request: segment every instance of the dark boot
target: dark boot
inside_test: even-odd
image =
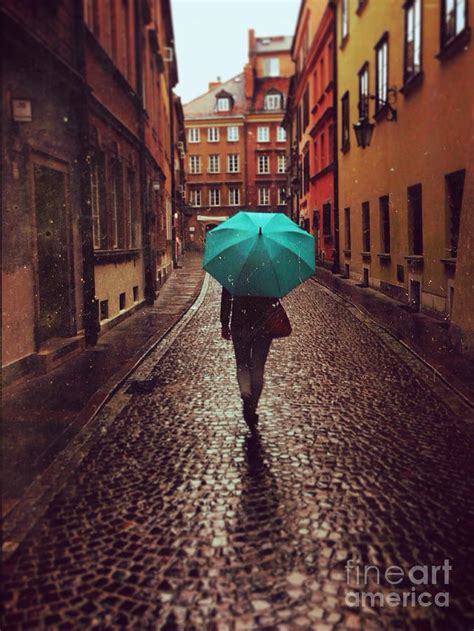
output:
[[[252,397],[248,396],[242,397],[243,403],[243,415],[246,422],[250,429],[255,429],[257,425],[259,419]]]

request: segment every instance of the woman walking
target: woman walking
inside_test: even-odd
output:
[[[278,298],[258,296],[233,296],[224,286],[222,290],[220,315],[222,338],[233,341],[237,370],[237,378],[243,405],[243,417],[252,430],[256,427],[258,420],[257,408],[264,384],[264,375],[265,365],[272,341],[276,337],[288,336],[291,332],[291,326],[284,310]]]

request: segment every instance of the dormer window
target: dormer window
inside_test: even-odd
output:
[[[216,111],[221,112],[228,112],[232,110],[234,104],[234,100],[231,94],[223,90],[216,94],[216,102],[215,107]]]
[[[275,110],[282,109],[282,96],[280,92],[273,91],[266,94],[264,102],[264,110]]]
[[[229,111],[230,109],[230,102],[229,98],[225,97],[222,97],[217,99],[217,110],[220,111]]]

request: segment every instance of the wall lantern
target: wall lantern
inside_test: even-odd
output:
[[[353,126],[358,146],[364,148],[370,145],[375,125],[369,121],[368,117],[363,117],[358,122],[353,124]],[[387,92],[388,101],[377,100],[380,106],[378,112],[385,111],[385,119],[389,122],[395,122],[397,119],[397,112],[393,106],[389,101],[392,94],[395,100],[397,93],[397,88],[390,88]],[[377,98],[373,95],[367,95],[369,99],[375,100]],[[379,114],[377,113],[375,118],[378,118]]]

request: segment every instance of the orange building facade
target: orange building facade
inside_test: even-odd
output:
[[[295,63],[296,71],[291,87],[284,124],[292,140],[290,148],[289,161],[294,182],[292,206],[297,210],[296,214],[301,226],[314,235],[316,242],[316,253],[320,262],[332,266],[337,259],[338,243],[338,214],[335,196],[337,188],[337,172],[335,90],[335,73],[334,27],[333,10],[329,3],[318,3],[307,0],[301,4],[292,49],[292,58]]]
[[[4,139],[2,162],[9,167],[3,172],[3,232],[4,236],[3,339],[2,374],[7,383],[25,374],[46,372],[88,344],[95,344],[100,333],[121,321],[146,302],[151,303],[176,258],[174,222],[180,223],[179,189],[174,185],[184,164],[176,143],[184,138],[182,109],[172,91],[178,80],[170,2],[114,0],[108,2],[66,0],[60,3],[3,2],[1,11],[4,78],[2,100]]]
[[[249,30],[249,60],[242,73],[225,82],[210,83],[208,92],[184,106],[188,148],[187,167],[187,206],[193,211],[184,228],[188,243],[202,249],[206,231],[242,209],[258,211],[287,211],[286,168],[287,141],[285,131],[281,126],[293,66],[290,55],[291,38],[281,37],[258,38]]]

